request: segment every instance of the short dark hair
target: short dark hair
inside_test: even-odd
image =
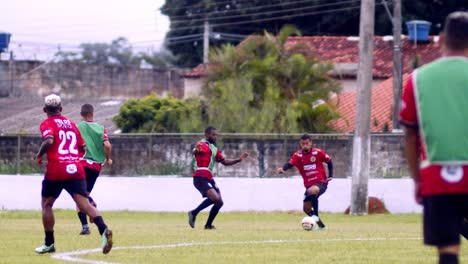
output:
[[[205,130],[205,134],[208,134],[215,130],[216,130],[216,128],[211,126],[208,126]]]
[[[45,110],[50,113],[56,113],[61,112],[61,104],[56,105],[58,106],[50,106],[48,105],[44,106]]]
[[[94,107],[90,104],[85,104],[83,105],[82,105],[80,114],[82,115],[80,116],[87,116],[92,113],[94,112]]]
[[[452,12],[445,20],[444,35],[444,40],[445,46],[449,49],[458,51],[463,50],[468,48],[468,12],[464,11]]]
[[[311,136],[308,134],[303,134],[300,139],[303,140],[311,140]]]

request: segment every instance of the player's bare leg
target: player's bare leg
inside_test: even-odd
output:
[[[210,189],[206,192],[206,196],[212,201],[214,205],[210,211],[208,219],[205,226],[205,229],[215,229],[215,228],[212,224],[219,211],[223,205],[224,203],[222,199],[221,194],[219,193],[214,189]]]
[[[45,235],[45,243],[39,247],[34,250],[39,254],[55,252],[54,239],[54,228],[55,220],[53,210],[53,205],[56,199],[52,197],[42,197],[41,203],[42,211],[42,219]]]
[[[108,228],[103,219],[99,211],[95,207],[91,205],[87,197],[79,194],[73,194],[73,198],[77,205],[80,211],[85,213],[89,216],[93,218],[95,223],[99,230],[100,235],[101,233],[103,243],[102,244],[103,253],[106,254],[111,250],[113,244],[112,237],[112,231]]]

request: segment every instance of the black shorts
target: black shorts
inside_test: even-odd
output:
[[[320,197],[327,189],[328,185],[329,184],[321,182],[323,183],[317,183],[306,188],[306,190],[304,194],[304,198],[303,200],[304,202],[307,201],[307,197],[308,197],[307,193],[307,189],[313,186],[317,186],[319,188],[319,192],[318,197]]]
[[[92,193],[91,192],[100,173],[100,172],[94,169],[88,168],[84,166],[83,165],[86,177],[86,189],[88,193]]]
[[[423,200],[423,207],[424,243],[430,245],[441,247],[460,244],[460,235],[461,227],[465,217],[468,216],[468,194],[462,194],[458,195],[438,195],[425,197]]]
[[[193,183],[196,189],[201,193],[203,197],[206,197],[206,192],[210,189],[215,189],[216,193],[220,193],[220,191],[214,180],[210,180],[206,178],[202,177],[193,177]]]
[[[55,198],[55,199],[59,197],[64,188],[70,195],[77,194],[83,195],[84,197],[88,197],[88,193],[86,190],[86,180],[66,180],[62,181],[56,180],[48,180],[44,179],[42,183],[42,189],[41,193],[42,197],[51,197]]]

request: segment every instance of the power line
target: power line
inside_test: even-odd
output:
[[[251,2],[251,0],[247,0],[243,1],[239,0],[230,0],[232,1],[227,1],[210,4],[213,6],[228,4],[238,4],[247,3]],[[195,4],[187,6],[180,8],[182,7],[166,8],[159,8],[159,10],[176,10],[185,8],[189,8],[203,5],[203,3],[198,3],[196,4]]]
[[[254,13],[239,15],[225,16],[221,17],[207,18],[208,21],[222,20],[234,18],[239,18],[246,17],[263,15],[267,15],[283,13],[295,11],[298,11],[310,9],[314,9],[317,7],[315,6],[311,6],[309,7],[303,7],[287,9],[274,11],[266,11],[262,12]],[[190,22],[194,22],[205,21],[205,19],[195,19],[193,20],[187,20],[171,21],[171,24],[176,24]],[[329,4],[326,6],[337,5],[335,4]]]
[[[359,9],[360,7],[361,6],[357,6],[353,7],[349,7],[322,11],[317,11],[304,13],[287,15],[283,16],[265,18],[261,19],[249,20],[234,22],[225,23],[213,24],[209,25],[212,27],[223,26],[228,26],[246,24],[250,24],[258,22],[262,22],[275,20],[288,19],[296,17],[300,17],[304,16],[315,15],[331,13],[350,10]],[[171,29],[171,32],[190,29],[199,28],[203,27],[203,25],[200,25],[196,26],[189,26]],[[378,5],[382,5],[380,4],[376,4],[376,6]]]
[[[220,11],[215,11],[190,15],[180,16],[170,16],[171,20],[173,18],[185,18],[193,16],[205,16],[210,20],[212,20],[211,15],[224,15],[226,14],[224,13],[235,12],[239,12],[249,10],[253,10],[274,7],[279,7],[296,4],[303,3],[311,2],[315,2],[317,0],[301,0],[297,1],[291,2],[266,5],[261,5],[245,8],[235,9],[231,9]],[[338,5],[353,2],[360,2],[356,0],[346,0],[348,1],[343,1],[334,3],[324,4],[312,5],[315,7],[322,7]],[[171,21],[171,23],[178,22],[177,20],[173,20],[175,21]],[[220,14],[218,13],[223,12],[224,14]],[[250,14],[254,16],[254,13]]]

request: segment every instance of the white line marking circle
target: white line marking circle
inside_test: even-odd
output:
[[[388,241],[411,240],[421,240],[421,238],[407,237],[409,238],[359,238],[325,239],[297,240],[270,240],[248,241],[236,241],[214,242],[184,242],[172,244],[153,245],[145,246],[114,247],[112,251],[118,250],[135,249],[151,249],[170,248],[187,247],[196,246],[219,245],[251,244],[285,243],[294,243],[317,242],[358,241]],[[96,248],[92,249],[87,249],[53,254],[52,258],[65,261],[72,262],[96,264],[117,264],[119,263],[84,259],[75,256],[93,253],[102,252],[102,248]]]

